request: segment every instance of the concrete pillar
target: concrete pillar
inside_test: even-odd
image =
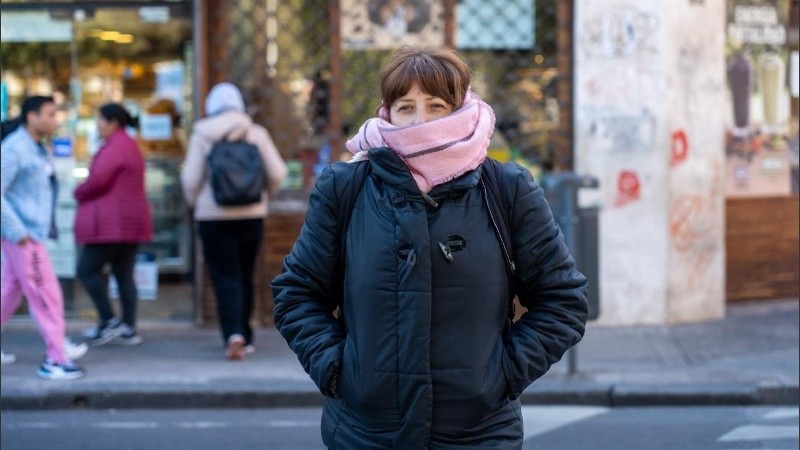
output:
[[[602,186],[595,198],[581,198],[583,204],[601,202],[600,251],[601,316],[598,322],[617,325],[681,323],[719,318],[724,315],[724,119],[726,115],[724,57],[725,27],[725,0],[654,0],[643,2],[608,0],[576,0],[575,83],[576,171],[597,176]]]

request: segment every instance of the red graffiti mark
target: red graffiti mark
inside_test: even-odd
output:
[[[704,203],[703,198],[698,196],[687,196],[679,197],[673,204],[669,221],[669,231],[673,244],[679,252],[685,252],[692,248],[698,237],[698,232],[693,228],[699,216],[702,216]]]
[[[673,167],[684,162],[687,158],[689,153],[689,148],[688,137],[684,129],[680,129],[673,132],[671,136],[671,161],[670,163]]]
[[[722,225],[718,214],[720,206],[718,199],[720,189],[719,185],[722,171],[718,162],[714,162],[707,192],[680,195],[671,201],[668,224],[671,244],[678,253],[679,262],[685,267],[686,281],[686,288],[690,290],[704,290],[711,293],[715,284],[715,276],[713,260],[720,256],[719,245],[716,238]]]
[[[589,94],[593,96],[597,95],[598,94],[600,90],[598,85],[598,81],[595,79],[590,79],[586,84],[586,89]]]
[[[615,201],[615,206],[619,207],[631,202],[639,199],[641,194],[640,195],[641,184],[637,173],[633,171],[624,170],[619,172],[617,184],[617,197]]]

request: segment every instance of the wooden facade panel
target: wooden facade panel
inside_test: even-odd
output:
[[[728,301],[737,300],[797,297],[800,292],[800,211],[798,195],[788,197],[727,199],[726,204],[726,293]]]
[[[261,323],[267,326],[273,326],[272,312],[274,304],[272,300],[272,293],[269,284],[273,278],[281,273],[285,256],[289,253],[302,228],[305,216],[305,212],[289,214],[283,213],[270,215],[266,221],[265,228],[264,245],[262,253],[265,271],[265,281],[264,298],[258,316]]]

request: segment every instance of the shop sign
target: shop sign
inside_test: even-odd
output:
[[[71,137],[57,137],[52,139],[53,149],[53,157],[71,157],[73,153],[72,146]]]
[[[458,3],[456,11],[456,46],[460,49],[530,49],[534,47],[535,39],[535,11],[534,0],[463,0]]]
[[[149,23],[167,23],[170,19],[170,12],[169,7],[162,7],[152,6],[150,7],[142,7],[138,9],[139,18],[142,22]]]
[[[55,20],[51,18],[47,11],[33,12],[4,11],[0,17],[0,41],[5,42],[71,42],[73,34],[71,20]]]
[[[736,5],[734,9],[734,21],[728,25],[728,38],[743,44],[757,44],[784,45],[786,41],[786,30],[779,20],[778,11],[775,6],[767,5]]]
[[[140,119],[140,128],[141,138],[145,140],[169,140],[172,136],[172,118],[167,114],[143,114]]]

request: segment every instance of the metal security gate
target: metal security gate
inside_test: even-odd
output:
[[[489,152],[499,159],[514,159],[530,167],[533,173],[572,169],[572,1],[542,0],[272,0],[196,0],[197,41],[207,49],[198,53],[198,105],[202,105],[205,92],[215,83],[229,80],[239,86],[256,121],[265,125],[290,167],[300,171],[299,179],[292,178],[293,191],[283,194],[302,198],[314,181],[314,167],[336,157],[343,149],[344,140],[357,130],[361,122],[374,115],[380,101],[377,80],[380,68],[394,49],[402,45],[450,45],[461,51],[473,68],[473,89],[494,108],[497,118],[496,132]],[[272,320],[269,281],[280,269],[280,262],[291,242],[264,249],[258,283],[257,314],[265,324]],[[204,298],[198,323],[215,316],[207,281],[199,284]],[[280,240],[294,240],[281,234]],[[282,220],[272,215],[268,221]]]

